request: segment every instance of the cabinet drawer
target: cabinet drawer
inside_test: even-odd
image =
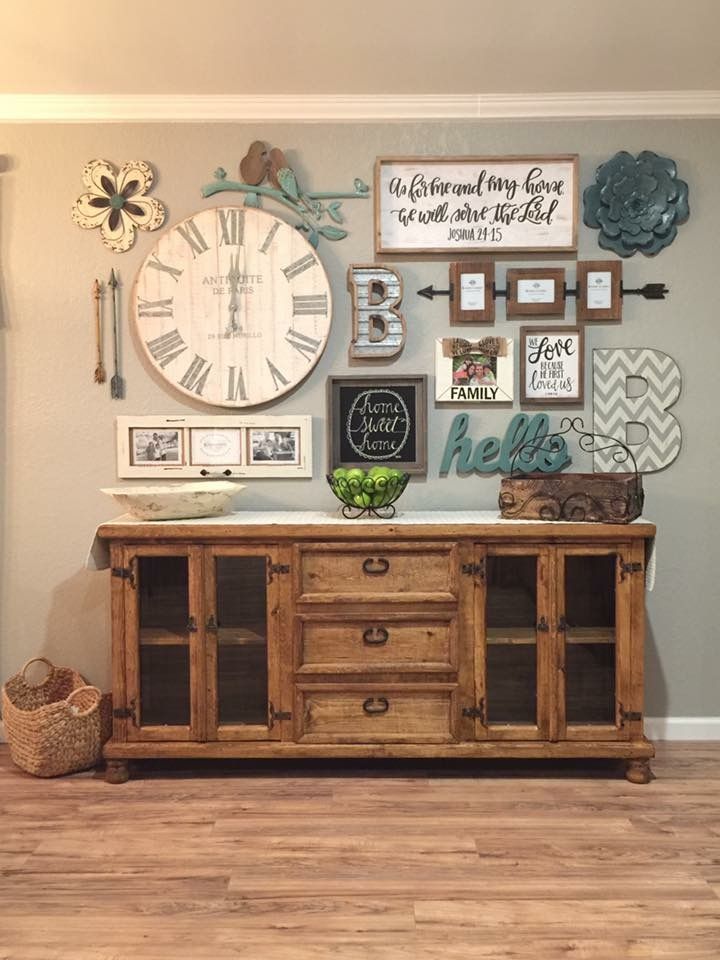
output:
[[[374,617],[326,619],[300,618],[297,632],[296,665],[299,673],[373,673],[399,671],[428,673],[449,672],[457,669],[456,642],[456,620],[452,618],[401,618],[391,615]]]
[[[299,721],[298,739],[305,742],[349,743],[401,742],[448,742],[453,740],[454,685],[437,685],[432,687],[390,686],[383,687],[376,684],[359,684],[352,687],[310,686],[297,688],[297,714]]]
[[[456,599],[458,574],[457,546],[452,544],[410,544],[402,546],[382,543],[362,543],[352,546],[319,544],[299,547],[299,573],[298,598],[300,602],[328,603],[339,600],[372,602],[382,600],[388,602],[451,602]]]

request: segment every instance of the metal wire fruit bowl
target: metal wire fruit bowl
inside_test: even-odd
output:
[[[389,519],[395,516],[396,510],[394,504],[406,488],[410,474],[397,472],[374,476],[364,475],[360,476],[359,471],[348,476],[327,475],[326,478],[333,493],[343,505],[342,514],[347,519],[356,519],[362,517],[376,517],[382,519]]]

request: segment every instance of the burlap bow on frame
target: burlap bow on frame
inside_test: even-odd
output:
[[[475,342],[460,338],[443,338],[442,343],[442,352],[444,358],[451,358],[475,354],[480,354],[488,357],[492,356],[501,357],[507,356],[507,339],[498,337],[486,337]]]

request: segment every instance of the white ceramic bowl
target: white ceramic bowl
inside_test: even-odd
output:
[[[182,483],[102,488],[101,492],[112,496],[131,517],[140,520],[161,520],[219,516],[228,512],[232,496],[244,489],[244,485],[229,481],[197,481]]]

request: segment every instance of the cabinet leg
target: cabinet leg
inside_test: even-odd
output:
[[[649,761],[645,759],[632,759],[627,761],[626,766],[626,779],[632,783],[639,784],[646,784],[650,782],[652,778],[652,773],[650,767]]]
[[[121,784],[127,782],[129,778],[129,765],[127,760],[110,759],[106,761],[105,781],[109,784]]]

